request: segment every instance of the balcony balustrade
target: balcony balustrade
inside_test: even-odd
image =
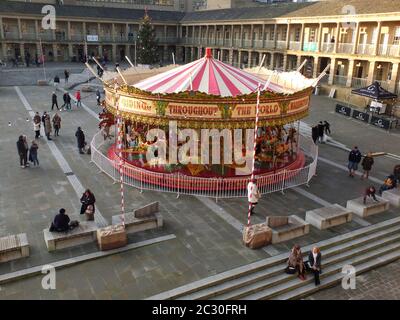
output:
[[[301,49],[300,42],[298,41],[293,41],[289,43],[289,49],[292,50],[300,51]]]
[[[316,52],[318,48],[318,46],[317,42],[304,42],[303,47],[303,51],[310,52]]]
[[[357,48],[357,53],[359,54],[370,55],[374,55],[375,45],[371,44],[359,44]]]
[[[336,44],[332,43],[327,42],[323,43],[321,47],[321,51],[325,53],[333,53],[334,51],[334,45]]]
[[[276,48],[280,50],[285,50],[286,48],[286,41],[282,40],[278,40],[276,43]]]
[[[347,80],[347,76],[335,75],[333,80],[333,84],[341,86],[346,86]]]
[[[353,50],[354,44],[352,43],[339,43],[338,46],[338,53],[342,53],[351,54]]]
[[[400,45],[379,45],[378,51],[378,55],[380,56],[384,56],[397,57],[400,55]]]
[[[366,78],[359,78],[353,77],[352,80],[352,85],[351,83],[352,88],[358,89],[361,88],[368,86],[368,79]]]

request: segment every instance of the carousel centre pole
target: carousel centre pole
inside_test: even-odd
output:
[[[123,146],[122,145],[122,140],[123,130],[122,126],[123,124],[122,119],[119,108],[119,98],[116,104],[117,118],[117,134],[118,158],[119,158],[118,162],[118,166],[120,178],[120,184],[121,206],[121,223],[125,229],[125,217],[124,196],[123,171],[124,164],[122,150]]]
[[[260,84],[258,85],[257,94],[256,114],[254,136],[253,154],[252,157],[252,166],[251,181],[253,181],[255,177],[255,159],[256,153],[257,137],[259,114],[260,94],[261,89],[260,88]],[[249,202],[248,216],[247,227],[249,227],[251,223],[251,214],[252,204]],[[252,189],[248,191],[252,192]]]

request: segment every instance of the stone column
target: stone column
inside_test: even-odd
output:
[[[300,41],[300,49],[298,50],[302,51],[303,49],[304,35],[305,25],[303,22],[301,26]]]
[[[222,28],[222,47],[226,46],[225,45],[225,25],[223,25]]]
[[[131,46],[128,44],[126,44],[125,47],[125,55],[129,57],[130,58],[131,58],[130,49]],[[99,50],[100,52],[100,47]]]
[[[395,92],[396,88],[397,81],[398,77],[399,67],[399,63],[397,62],[398,63],[393,63],[392,66],[391,79],[389,87],[389,91],[391,92]]]
[[[6,60],[7,54],[6,44],[5,43],[1,43],[0,46],[1,44],[1,49],[2,55],[4,59],[5,60]]]
[[[318,77],[318,73],[320,61],[320,57],[316,56],[314,56],[313,74],[313,78],[317,78]]]
[[[115,43],[113,43],[112,46],[112,60],[115,64],[117,60],[117,47]]]
[[[55,62],[59,61],[58,60],[58,57],[57,46],[54,42],[52,46],[53,53],[53,57]]]
[[[242,60],[242,52],[240,49],[238,52],[238,60],[239,68],[241,68]]]
[[[125,38],[126,41],[129,41],[129,23],[126,23],[126,27]]]
[[[378,21],[376,37],[376,41],[374,50],[374,54],[377,55],[378,55],[379,48],[379,44],[381,35],[381,28],[382,22],[380,21]]]
[[[265,30],[265,25],[263,22],[262,29],[261,37],[263,37],[259,40],[261,40],[261,48],[264,48]]]
[[[70,42],[68,45],[68,51],[69,59],[71,60],[73,56],[73,46]]]
[[[229,52],[229,64],[231,64],[232,66],[233,62],[233,49],[230,49]]]
[[[25,61],[25,51],[24,44],[22,43],[19,44],[20,50],[20,54],[22,61]]]
[[[334,84],[333,83],[336,67],[336,58],[331,58],[330,66],[330,70],[328,84],[330,85]]]
[[[322,43],[323,25],[324,24],[320,23],[318,29],[318,35],[317,42],[318,40],[317,47],[317,52],[320,52],[321,50]]]
[[[22,39],[22,34],[21,19],[19,18],[17,19],[18,25],[18,39]]]
[[[338,49],[338,45],[340,40],[339,37],[340,39],[340,22],[337,23],[335,38],[334,49],[334,53],[337,53]]]
[[[243,46],[243,35],[244,27],[242,23],[240,26],[240,33],[239,40],[240,38],[239,43],[239,48],[242,48]]]
[[[210,42],[209,37],[209,25],[207,25],[206,28],[206,45],[208,46]]]
[[[347,76],[346,87],[351,87],[352,85],[352,81],[354,69],[355,61],[354,59],[350,59],[349,61],[348,72]]]
[[[252,60],[252,51],[249,51],[248,54],[248,68],[252,67],[251,66]]]
[[[191,61],[194,61],[195,57],[194,56],[194,47],[191,47]]]
[[[87,37],[86,23],[87,22],[83,22],[83,35],[84,39],[83,39],[85,43],[87,38],[86,35]]]
[[[166,41],[167,37],[167,25],[164,25],[164,41]]]
[[[374,79],[375,75],[376,67],[376,61],[370,61],[369,64],[368,75],[367,80],[368,84],[372,83]]]
[[[3,22],[2,17],[0,17],[0,39],[4,39],[4,33]]]
[[[250,42],[250,47],[253,48],[254,32],[254,26],[255,25],[251,24],[250,31],[250,40],[249,38]]]
[[[71,41],[71,24],[69,20],[67,23],[67,40],[70,41]],[[37,21],[34,22],[36,22],[35,27],[37,27]],[[37,30],[36,31],[37,33]]]
[[[168,46],[166,45],[164,45],[163,50],[163,59],[164,61],[168,61],[169,57],[168,52]],[[172,61],[172,56],[171,59]]]
[[[355,37],[353,38],[354,40],[353,45],[352,54],[356,54],[357,52],[359,40],[360,28],[360,22],[357,22],[356,26]]]
[[[102,57],[103,55],[103,48],[101,44],[99,44],[98,47],[98,53],[99,57]]]
[[[283,57],[283,71],[287,71],[287,67],[288,57],[286,53],[285,53]]]
[[[289,50],[290,44],[290,34],[291,24],[289,23],[287,27],[286,43],[286,50]]]
[[[297,56],[296,68],[299,68],[302,62],[302,56],[300,55],[301,56]]]
[[[270,70],[275,70],[275,53],[273,52],[271,52]]]
[[[115,25],[116,24],[112,23],[111,34],[112,32],[111,37],[111,39],[114,43],[115,41],[116,36],[115,31]]]

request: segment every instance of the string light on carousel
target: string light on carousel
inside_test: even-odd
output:
[[[272,72],[265,77],[239,69],[213,58],[210,48],[206,48],[205,56],[188,64],[174,68],[136,83],[130,83],[128,70],[119,72],[119,76],[104,81],[105,95],[103,121],[105,127],[110,126],[118,112],[123,120],[122,149],[117,148],[117,142],[111,144],[106,153],[110,160],[123,159],[123,173],[127,178],[138,181],[152,190],[175,192],[213,196],[218,195],[246,196],[247,184],[253,175],[262,194],[281,189],[270,187],[292,177],[286,172],[296,172],[307,165],[308,158],[302,149],[299,137],[299,121],[308,115],[310,99],[313,89],[325,73],[316,79],[307,79],[298,72]],[[159,136],[153,135],[160,130],[166,134]],[[227,141],[233,150],[224,149]],[[179,152],[184,153],[186,161],[182,161]],[[149,153],[155,156],[148,160]],[[163,145],[165,152],[159,149]]]

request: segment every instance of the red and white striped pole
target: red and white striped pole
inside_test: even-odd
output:
[[[124,204],[124,194],[123,173],[123,168],[124,164],[122,152],[123,147],[122,144],[123,138],[122,140],[123,133],[122,126],[123,124],[122,119],[119,108],[119,102],[118,99],[116,103],[117,117],[117,138],[118,158],[118,165],[120,177],[120,183],[121,205],[121,222],[125,229],[125,218],[124,211],[125,213]]]
[[[261,91],[259,83],[257,90],[257,94],[256,113],[255,125],[254,134],[253,155],[252,158],[252,166],[251,180],[252,182],[255,177],[255,158],[256,154],[257,136],[258,127],[259,115],[260,95]],[[249,227],[251,223],[251,214],[252,204],[250,201],[249,203],[248,217],[247,226]],[[250,194],[253,190],[251,189],[253,188],[252,186],[248,191]]]

